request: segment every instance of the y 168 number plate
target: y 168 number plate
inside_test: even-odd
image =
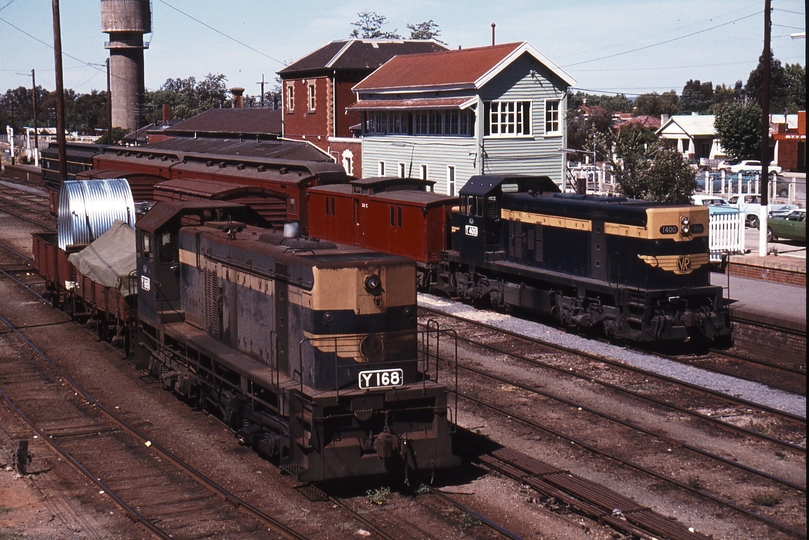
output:
[[[399,386],[403,385],[403,369],[386,369],[382,370],[363,371],[359,372],[359,389]]]

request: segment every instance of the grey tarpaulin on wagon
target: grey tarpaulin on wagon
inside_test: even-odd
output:
[[[123,221],[115,220],[109,230],[78,253],[71,254],[68,259],[81,274],[106,287],[115,287],[125,296],[137,293],[137,287],[135,241],[135,230]]]

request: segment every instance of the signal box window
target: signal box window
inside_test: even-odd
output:
[[[545,105],[545,130],[546,134],[560,134],[560,123],[559,114],[560,100],[546,100]]]
[[[308,86],[309,109],[309,111],[315,111],[316,107],[315,92],[315,84],[311,82]]]
[[[294,88],[291,83],[287,87],[287,112],[294,112]]]

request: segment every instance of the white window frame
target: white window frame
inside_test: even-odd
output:
[[[421,179],[423,180],[427,180],[428,178],[428,165],[426,164],[421,164],[420,167]]]
[[[531,120],[531,114],[532,102],[525,100],[493,100],[488,103],[488,121],[489,132],[488,137],[524,137],[531,136],[533,132],[533,126]]]
[[[378,164],[378,176],[380,177],[384,177],[385,175],[385,162],[383,161],[379,161]]]
[[[287,83],[287,112],[291,113],[294,112],[294,85],[291,83]]]
[[[544,104],[545,112],[545,118],[544,123],[546,135],[562,135],[561,114],[561,99],[546,99]],[[551,105],[556,105],[552,109]],[[549,114],[553,115],[549,118]],[[555,126],[556,129],[551,129]]]
[[[455,180],[456,176],[455,172],[455,166],[451,165],[447,165],[447,195],[451,196],[455,196]]]
[[[316,87],[314,82],[308,82],[308,94],[309,108],[309,112],[314,112],[316,109]]]

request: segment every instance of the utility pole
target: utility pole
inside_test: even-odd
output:
[[[112,114],[111,86],[110,69],[110,60],[108,57],[105,62],[106,66],[107,88],[107,108],[108,134],[108,139],[107,143],[111,145],[114,143],[112,139],[113,135]]]
[[[35,166],[39,166],[39,157],[38,134],[38,125],[37,104],[36,93],[35,70],[33,69],[31,70],[32,80],[32,102],[33,108],[34,130],[34,154]]]
[[[261,91],[261,95],[260,102],[262,109],[264,106],[264,89],[265,85],[264,74],[262,74],[262,81],[255,83],[260,85]]]
[[[65,127],[63,75],[62,60],[60,16],[59,4],[59,0],[52,0],[53,20],[54,48],[56,88],[56,113],[57,135],[59,159],[59,176],[60,182],[67,179],[67,169]]]
[[[771,0],[765,0],[764,19],[764,35],[762,100],[761,107],[762,111],[761,134],[761,195],[759,219],[759,256],[766,256],[768,251],[767,238],[769,175],[769,111],[770,89],[770,54],[771,26]]]

